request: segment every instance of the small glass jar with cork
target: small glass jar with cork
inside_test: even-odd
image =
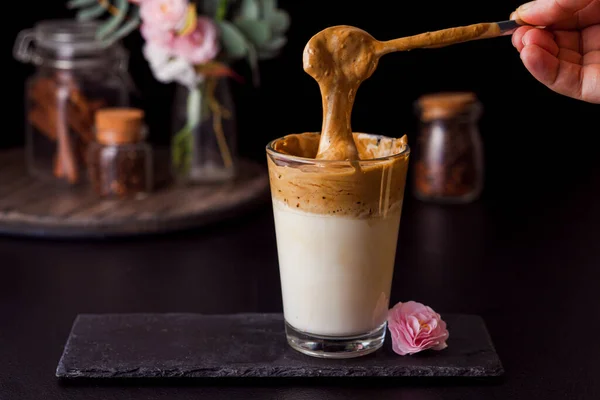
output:
[[[413,172],[413,192],[416,197],[425,201],[444,203],[467,203],[473,201],[479,197],[483,188],[484,172],[484,164],[483,147],[478,125],[482,107],[475,94],[470,92],[442,92],[421,96],[414,105],[420,121],[420,130],[416,145]]]
[[[89,174],[94,191],[101,197],[133,197],[151,192],[153,187],[153,174],[152,149],[150,145],[145,142],[146,131],[143,111],[135,108],[107,108],[98,110],[95,115],[95,141],[90,145],[88,157],[89,161]]]

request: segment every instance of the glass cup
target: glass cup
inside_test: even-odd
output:
[[[319,133],[305,133],[276,139],[267,145],[267,154],[275,224],[286,333],[289,345],[304,354],[324,358],[351,358],[371,353],[383,346],[401,213],[410,151],[405,137],[398,139],[355,132],[355,140],[364,160],[346,161],[316,160]]]

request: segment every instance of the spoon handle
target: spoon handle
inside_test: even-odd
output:
[[[523,22],[519,20],[505,20],[507,21],[503,21],[497,22],[497,23],[500,29],[500,35],[498,36],[503,36],[510,35],[513,33],[521,26],[528,25]]]
[[[391,52],[402,51],[406,51],[419,48],[438,48],[474,40],[492,38],[502,36],[510,35],[520,26],[525,24],[517,20],[508,20],[499,22],[481,23],[465,26],[445,29],[386,41],[379,42],[377,51],[380,56]]]

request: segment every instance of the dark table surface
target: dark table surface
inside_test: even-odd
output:
[[[408,197],[404,209],[391,302],[418,300],[441,312],[474,313],[483,316],[507,373],[500,382],[428,381],[385,380],[381,381],[326,381],[198,382],[188,385],[127,383],[64,385],[55,380],[55,369],[74,318],[79,313],[162,312],[232,313],[241,312],[276,312],[282,310],[273,223],[269,204],[246,216],[192,232],[125,240],[85,241],[59,241],[0,237],[0,400],[107,399],[284,399],[288,400],[377,399],[600,399],[600,346],[596,337],[600,312],[600,202],[600,172],[575,166],[559,168],[571,178],[561,178],[543,165],[528,174],[490,174],[493,182],[480,201],[466,206],[438,206],[421,203]]]

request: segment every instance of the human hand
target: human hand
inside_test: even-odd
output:
[[[587,102],[600,104],[600,0],[536,0],[521,6],[511,15],[511,19],[519,19],[530,25],[545,27],[544,29],[527,26],[520,27],[513,33],[512,42],[520,53],[520,57],[525,66],[536,79],[557,93]]]

